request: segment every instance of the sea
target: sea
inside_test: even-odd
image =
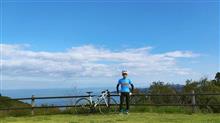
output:
[[[90,91],[94,92],[91,94],[98,95],[92,99],[95,101],[102,91],[107,89],[111,92],[115,92],[115,88],[82,88],[78,89],[74,88],[63,88],[61,89],[20,89],[6,90],[2,90],[2,96],[6,96],[12,98],[28,98],[32,96],[33,95],[36,97],[45,97],[62,96],[78,96],[87,95],[86,92]],[[35,104],[36,106],[47,105],[73,105],[77,99],[78,98],[72,98],[64,99],[58,98],[60,99],[36,99]],[[30,104],[31,102],[31,100],[22,100],[22,101]],[[116,97],[115,96],[116,100],[120,100]]]

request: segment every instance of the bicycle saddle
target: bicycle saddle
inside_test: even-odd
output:
[[[107,91],[108,93],[108,90],[104,90],[106,91],[102,91],[101,93],[105,93]]]
[[[92,92],[85,92],[88,94],[94,93]]]

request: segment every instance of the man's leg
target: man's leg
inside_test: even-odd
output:
[[[119,110],[122,111],[123,103],[124,99],[124,95],[125,94],[121,93],[120,98],[120,105]]]
[[[129,107],[130,96],[129,93],[126,93],[126,110],[128,113]]]

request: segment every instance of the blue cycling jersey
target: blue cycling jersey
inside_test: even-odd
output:
[[[121,85],[121,92],[130,92],[130,84],[132,84],[132,81],[131,80],[126,78],[121,78],[123,79],[119,79],[118,84]]]

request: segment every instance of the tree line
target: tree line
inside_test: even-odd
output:
[[[152,83],[145,93],[150,94],[176,94],[191,93],[193,89],[194,93],[220,93],[220,72],[217,72],[214,79],[209,80],[209,79],[204,77],[197,81],[193,80],[186,80],[185,84],[183,85],[176,85],[160,81],[152,82]],[[143,97],[139,97],[139,102],[142,102],[154,104],[191,104],[192,98],[191,96],[149,96],[151,97],[147,97],[147,99]],[[206,104],[203,106],[198,106],[197,109],[203,112],[209,112],[220,113],[220,106],[211,106],[209,105],[216,104],[220,104],[220,96],[218,95],[198,95],[200,96],[196,96],[196,104]],[[140,93],[140,92],[137,88],[135,91],[136,93]]]

